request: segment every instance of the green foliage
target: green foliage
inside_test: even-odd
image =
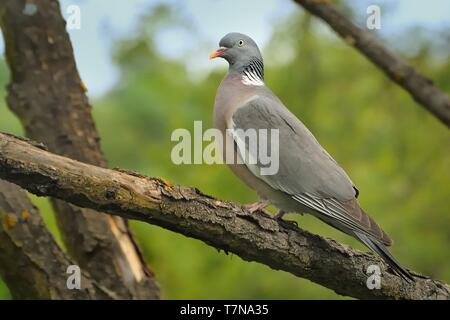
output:
[[[264,53],[266,60],[266,83],[311,130],[322,144],[347,171],[361,192],[360,202],[395,240],[392,251],[405,266],[428,275],[450,282],[450,252],[447,247],[450,236],[449,198],[450,138],[447,128],[416,103],[401,89],[353,49],[346,46],[342,41],[320,29],[316,21],[297,14],[279,26]],[[191,185],[217,197],[245,203],[256,200],[255,194],[241,183],[225,166],[189,165],[175,166],[169,158],[174,143],[170,141],[172,131],[177,128],[193,129],[193,120],[203,120],[204,129],[212,125],[212,111],[215,92],[226,70],[214,72],[202,80],[193,79],[182,60],[169,59],[161,54],[154,40],[157,33],[168,26],[177,25],[187,29],[193,38],[201,38],[188,24],[165,7],[159,8],[143,17],[133,37],[117,43],[113,56],[121,73],[120,82],[112,91],[94,103],[94,113],[105,153],[111,165],[135,170],[151,176],[159,176],[180,184]],[[137,234],[146,256],[161,284],[164,298],[206,298],[323,299],[342,298],[329,290],[284,272],[272,270],[260,264],[244,262],[239,257],[222,253],[200,242],[159,228],[133,221],[132,226]],[[436,81],[441,88],[450,92],[450,59],[438,59],[425,49],[409,59],[422,71]],[[365,250],[354,240],[310,217],[300,217],[290,214],[287,219],[296,219],[301,227]],[[17,122],[0,102],[0,130],[21,133]],[[53,220],[45,216],[50,228],[55,231]],[[0,284],[0,297],[7,297]],[[5,84],[6,78],[0,72],[0,80]]]

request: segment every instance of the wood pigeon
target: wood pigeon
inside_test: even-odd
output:
[[[214,119],[215,127],[220,130],[223,136],[230,135],[234,138],[233,154],[242,161],[228,164],[231,170],[264,200],[250,207],[251,211],[262,209],[270,203],[280,209],[276,217],[280,219],[285,212],[308,213],[349,235],[353,236],[379,255],[401,276],[406,279],[413,279],[410,273],[399,264],[386,248],[392,244],[392,240],[369,215],[357,203],[358,190],[346,173],[319,143],[313,135],[301,121],[285,107],[278,97],[265,85],[263,59],[256,43],[248,36],[238,33],[229,33],[220,40],[219,49],[210,54],[210,59],[220,57],[229,62],[229,71],[220,84],[215,98]],[[261,174],[262,162],[257,159],[251,162],[243,154],[249,151],[249,144],[239,140],[239,135],[229,134],[239,129],[243,130],[278,129],[279,141],[278,146],[270,145],[265,147],[271,150],[278,149],[278,170],[275,174],[267,175]],[[225,155],[228,151],[225,144],[223,150]],[[267,138],[265,143],[272,144]]]

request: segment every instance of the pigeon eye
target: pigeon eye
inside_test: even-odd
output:
[[[244,39],[243,41],[242,39],[238,41],[238,44],[240,47],[244,45]]]

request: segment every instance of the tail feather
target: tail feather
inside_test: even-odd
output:
[[[388,263],[391,268],[399,275],[403,278],[408,281],[414,281],[414,277],[406,269],[401,266],[399,262],[395,259],[384,245],[378,241],[370,238],[369,236],[358,232],[355,232],[356,237],[362,242],[369,248],[382,257],[385,262]]]

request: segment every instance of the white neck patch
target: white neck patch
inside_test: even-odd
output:
[[[244,75],[243,73],[241,82],[245,85],[263,86],[264,84],[263,80],[254,72],[248,70],[244,70]]]

